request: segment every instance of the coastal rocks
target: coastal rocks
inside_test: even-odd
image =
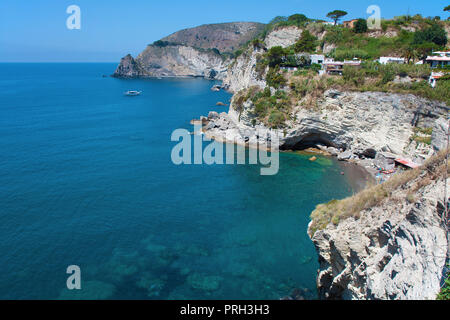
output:
[[[439,210],[445,198],[445,182],[449,188],[450,183],[442,177],[424,183],[420,176],[401,189],[397,189],[393,195],[381,203],[359,213],[359,219],[351,217],[340,221],[338,225],[330,224],[325,229],[314,232],[308,231],[319,255],[320,269],[318,273],[317,283],[320,299],[355,299],[412,300],[435,299],[439,291],[447,256],[448,241],[446,228],[440,217]],[[413,200],[407,195],[418,187]]]
[[[227,69],[228,61],[223,59],[219,52],[211,51],[207,51],[187,46],[175,44],[169,44],[165,46],[150,45],[135,59],[145,71],[145,76],[152,77],[201,77],[209,79],[223,79]],[[120,71],[121,64],[118,68]],[[117,70],[116,74],[120,74]]]
[[[209,120],[216,119],[220,116],[219,115],[217,112],[213,111],[211,111],[210,113],[209,111],[208,118]]]
[[[351,159],[353,156],[352,150],[351,152],[350,150],[339,154],[337,157],[337,158],[339,161],[343,161]]]
[[[137,60],[136,61],[129,53],[128,55],[121,59],[121,61],[119,65],[115,71],[113,75],[113,77],[131,78],[144,77],[148,75],[147,73]]]
[[[443,118],[439,118],[435,123],[433,127],[432,137],[431,141],[433,149],[437,151],[446,149],[448,143],[449,125],[448,121],[447,121]]]
[[[421,163],[432,154],[431,147],[424,148],[411,147],[415,126],[422,128],[433,126],[436,120],[446,115],[449,109],[445,104],[431,101],[411,95],[380,93],[382,92],[343,92],[336,90],[329,90],[324,93],[323,98],[318,100],[316,109],[308,109],[301,106],[296,107],[294,111],[296,120],[290,122],[288,126],[278,131],[281,150],[302,150],[320,145],[330,149],[330,153],[338,155],[340,160],[346,160],[362,158],[373,159],[379,152],[390,153],[397,157],[405,157]],[[259,128],[263,128],[253,114],[254,107],[250,100],[243,104],[243,110],[239,112],[231,104],[228,116],[223,122],[228,129],[233,128],[247,136],[251,136]],[[225,129],[220,126],[219,122],[215,122],[210,128],[214,129],[213,135],[223,140],[220,133],[225,134]],[[435,130],[435,141],[443,141],[437,138],[439,130]],[[246,141],[241,133],[237,138]]]

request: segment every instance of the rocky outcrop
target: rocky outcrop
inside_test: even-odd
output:
[[[115,77],[135,78],[140,77],[202,77],[221,80],[225,78],[227,68],[231,60],[221,53],[232,52],[257,35],[264,28],[263,24],[255,23],[237,22],[202,26],[180,31],[150,45],[134,59],[129,54],[122,59],[114,74]]]
[[[306,108],[298,105],[293,112],[293,120],[287,123],[287,127],[278,132],[281,149],[298,150],[320,145],[336,149],[344,154],[346,160],[355,159],[364,154],[370,149],[374,154],[382,152],[409,158],[419,163],[423,163],[426,158],[433,154],[433,150],[427,145],[419,145],[412,141],[415,126],[422,127],[433,127],[436,120],[446,116],[448,109],[444,104],[431,101],[411,95],[381,93],[377,92],[341,92],[329,89],[317,103],[317,108]],[[227,129],[233,127],[242,132],[251,132],[262,127],[254,114],[254,107],[251,101],[246,101],[241,112],[236,111],[232,103],[227,116]],[[210,133],[216,137],[225,136],[226,132],[225,128],[211,124]],[[245,142],[245,135],[232,136],[240,142]]]
[[[267,35],[264,41],[268,49],[276,46],[280,46],[285,48],[294,44],[301,36],[303,30],[297,27],[293,26],[288,26],[290,27],[285,27],[274,30]]]
[[[445,200],[445,182],[450,187],[450,182],[445,180],[443,173],[434,171],[430,174],[424,171],[420,176],[394,191],[391,196],[381,203],[359,213],[359,218],[351,217],[339,222],[337,226],[331,223],[325,229],[314,232],[310,228],[309,232],[319,255],[320,269],[318,273],[317,283],[320,299],[352,299],[415,300],[436,299],[445,274],[445,267],[448,256],[448,227],[442,217]]]
[[[264,52],[264,50],[256,48],[255,49],[251,48],[244,53],[237,57],[228,68],[226,76],[223,82],[224,87],[229,91],[235,93],[241,90],[248,88],[252,86],[257,86],[263,89],[266,85],[266,81],[262,77],[256,70],[256,65],[259,59]]]
[[[128,55],[121,59],[121,61],[113,76],[116,77],[131,78],[135,78],[148,76],[148,74],[141,65],[139,61],[136,61],[129,53]]]

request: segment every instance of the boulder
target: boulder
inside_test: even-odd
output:
[[[209,111],[208,118],[209,119],[215,119],[219,117],[219,114],[217,112],[213,111],[211,111],[210,113]]]
[[[343,161],[348,160],[352,158],[353,154],[351,150],[349,150],[344,152],[343,152],[339,154],[337,158],[338,158],[339,161]]]

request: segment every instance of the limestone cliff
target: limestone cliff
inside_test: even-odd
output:
[[[329,89],[317,103],[317,107],[313,109],[299,106],[294,109],[294,120],[289,121],[286,128],[278,132],[281,149],[303,149],[319,144],[327,147],[337,153],[341,152],[345,159],[352,159],[356,161],[369,149],[373,149],[378,153],[389,153],[399,157],[407,157],[421,163],[433,153],[432,147],[424,144],[419,144],[410,138],[414,137],[415,127],[433,127],[437,122],[443,126],[442,119],[446,116],[448,109],[445,104],[431,101],[411,95],[382,93],[378,92],[341,92]],[[228,137],[240,143],[244,143],[248,138],[253,139],[250,133],[263,126],[258,123],[254,114],[254,105],[247,100],[242,111],[238,112],[232,104],[227,115],[223,115],[218,119],[212,119],[207,128],[208,134],[212,136],[225,138],[228,129],[237,128],[236,134]],[[435,131],[433,141],[442,148],[442,140],[445,136],[444,129]],[[226,126],[216,125],[216,122],[227,122]],[[265,142],[260,140],[260,144]]]
[[[446,169],[444,154],[442,153],[430,161],[421,169],[405,173],[387,186],[379,186],[371,192],[367,191],[364,196],[356,196],[348,200],[349,207],[364,198],[365,209],[335,223],[329,223],[325,229],[314,231],[310,224],[309,233],[319,254],[320,269],[318,273],[317,283],[320,299],[383,299],[420,300],[435,299],[443,282],[450,244],[448,238],[449,222],[444,210],[449,195],[445,193],[445,183],[450,191],[450,182],[444,178]],[[386,193],[372,206],[365,204],[378,194],[377,189]]]
[[[150,45],[140,54],[135,59],[128,55],[122,59],[113,76],[118,77],[204,77],[210,79],[218,79],[222,80],[225,76],[227,68],[231,61],[223,54],[232,52],[259,34],[263,28],[264,24],[245,22],[206,25],[177,32]]]

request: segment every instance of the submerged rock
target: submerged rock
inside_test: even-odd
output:
[[[194,289],[204,291],[215,291],[219,289],[220,285],[223,280],[223,278],[219,276],[214,276],[197,273],[196,273],[189,275],[187,279],[188,284]]]

